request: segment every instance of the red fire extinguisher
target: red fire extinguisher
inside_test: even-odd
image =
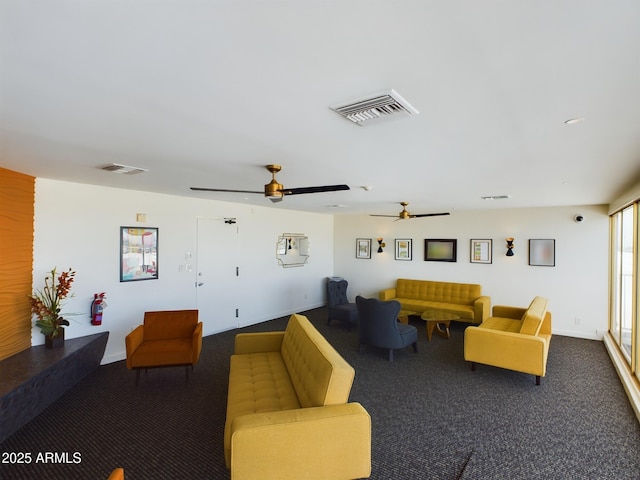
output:
[[[94,299],[91,305],[91,325],[101,325],[102,321],[103,311],[106,306],[106,302],[104,301],[106,298],[106,292],[94,294]]]

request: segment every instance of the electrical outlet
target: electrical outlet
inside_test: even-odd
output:
[[[580,325],[581,323],[581,319],[579,317],[575,317],[574,320],[575,325]]]

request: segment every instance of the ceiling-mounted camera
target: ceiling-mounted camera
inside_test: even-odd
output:
[[[579,214],[574,216],[574,221],[578,223],[582,223],[584,220],[584,216]]]

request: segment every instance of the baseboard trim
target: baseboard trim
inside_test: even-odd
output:
[[[612,338],[610,334],[606,334],[603,339],[606,348],[614,366],[619,376],[634,411],[639,422],[640,422],[640,387],[636,378],[632,373],[626,360],[620,351],[619,347]]]
[[[565,336],[574,338],[578,338],[590,340],[595,340],[602,341],[604,336],[602,332],[598,331],[594,334],[584,332],[580,332],[571,330],[558,330],[554,328],[552,333],[555,335]]]

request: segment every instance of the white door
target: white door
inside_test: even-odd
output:
[[[236,223],[225,223],[224,219],[208,218],[197,218],[196,290],[199,318],[203,323],[203,333],[206,335],[238,327],[238,288],[239,282],[237,266],[238,244],[238,231]]]

